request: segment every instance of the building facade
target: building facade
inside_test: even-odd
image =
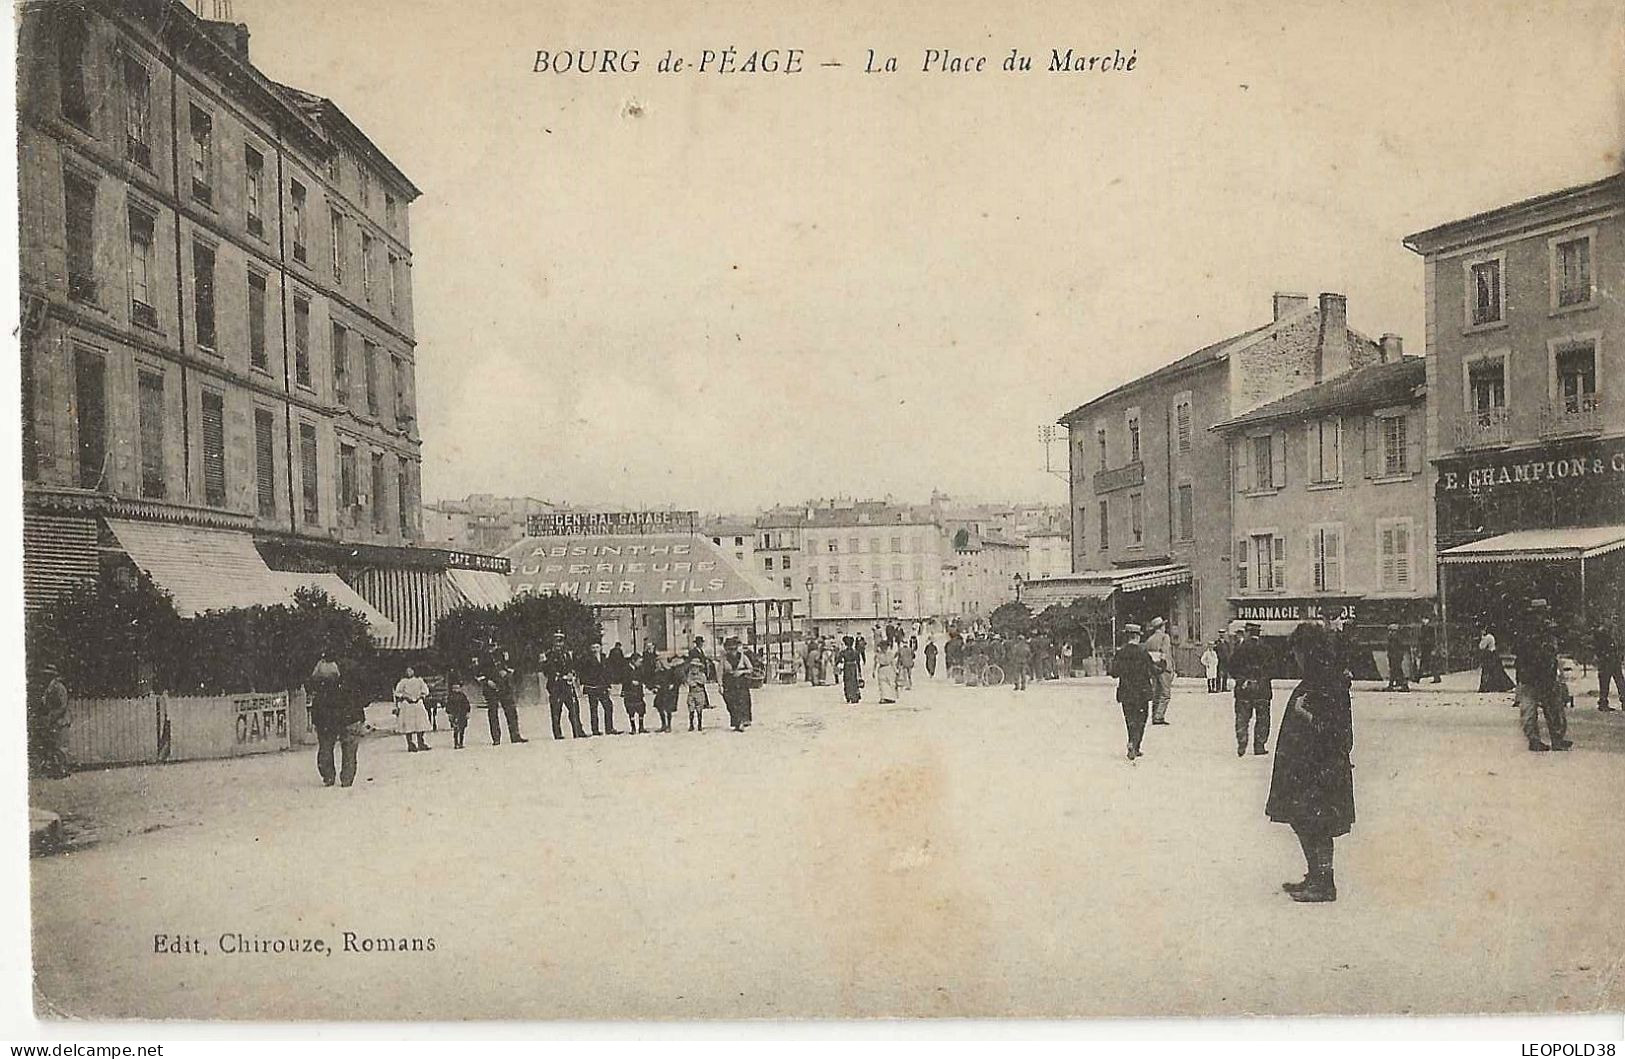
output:
[[[1229,450],[1207,432],[1213,426],[1316,383],[1381,361],[1381,345],[1348,327],[1346,298],[1327,292],[1314,301],[1302,294],[1276,293],[1269,323],[1197,350],[1086,403],[1060,418],[1069,433],[1073,575],[1028,588],[1036,602],[1065,602],[1073,598],[1093,598],[1111,609],[1110,627],[1162,615],[1182,642],[1192,644],[1214,637],[1230,620],[1232,470]]]
[[[380,601],[397,596],[376,586],[418,566],[421,531],[409,207],[419,190],[331,101],[268,80],[250,63],[247,27],[203,20],[177,0],[24,3],[18,25],[18,85],[26,595],[31,608],[47,601],[66,584],[100,576],[104,552],[131,554],[119,525],[149,523],[246,536],[277,571],[338,572]]]
[[[525,536],[528,516],[560,512],[560,505],[532,497],[502,497],[483,493],[469,495],[459,500],[442,500],[423,504],[422,514],[424,542],[433,546],[494,554],[502,552]]]
[[[1522,600],[1549,599],[1571,644],[1589,621],[1625,622],[1625,310],[1625,175],[1616,175],[1444,224],[1409,236],[1404,244],[1424,258],[1431,457],[1437,468],[1435,496],[1442,600],[1457,644],[1472,634],[1469,625],[1487,624],[1505,633],[1518,627]]]

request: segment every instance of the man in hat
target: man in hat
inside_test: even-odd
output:
[[[1118,680],[1116,697],[1122,708],[1127,734],[1127,759],[1133,761],[1142,755],[1141,745],[1147,720],[1149,703],[1155,693],[1156,670],[1149,653],[1140,641],[1141,627],[1134,623],[1127,623],[1122,628],[1127,640],[1113,655],[1107,672]]]
[[[318,743],[316,759],[318,772],[325,786],[333,786],[337,781],[344,787],[352,787],[357,768],[358,746],[365,733],[365,711],[359,700],[343,685],[341,670],[331,651],[324,649],[305,683],[307,706]],[[335,771],[334,754],[336,745],[340,751],[340,765]]]
[[[70,722],[68,690],[56,666],[50,662],[40,666],[40,676],[46,685],[34,699],[28,720],[28,736],[33,767],[40,774],[53,778],[61,778],[70,774],[66,752],[63,745]]]
[[[1244,624],[1242,639],[1231,652],[1231,672],[1235,679],[1234,706],[1236,749],[1238,758],[1246,754],[1250,735],[1253,753],[1260,756],[1268,753],[1267,745],[1272,723],[1272,675],[1274,664],[1271,653],[1261,637],[1261,625],[1255,621]]]
[[[1386,642],[1387,661],[1389,672],[1389,679],[1385,690],[1399,692],[1409,692],[1408,678],[1406,672],[1406,658],[1408,651],[1403,632],[1397,623],[1392,623],[1388,626]]]
[[[493,745],[499,745],[501,741],[500,721],[505,719],[511,744],[528,742],[520,734],[514,686],[514,671],[510,665],[506,651],[498,649],[493,652],[477,680],[485,694],[488,723]]]
[[[1533,599],[1529,605],[1529,614],[1515,650],[1516,679],[1515,700],[1519,710],[1522,728],[1530,751],[1569,750],[1573,745],[1566,737],[1566,718],[1564,712],[1569,697],[1559,669],[1555,624],[1549,616],[1549,605],[1545,599]],[[1542,713],[1545,717],[1551,741],[1550,746],[1541,740],[1539,722]]]
[[[556,740],[563,740],[562,725],[563,714],[568,713],[573,738],[582,738],[586,735],[581,726],[578,700],[570,678],[576,666],[572,654],[565,646],[565,635],[561,630],[553,634],[551,647],[541,657],[541,669],[545,680],[550,709],[553,735]],[[500,740],[494,717],[492,723],[493,743]]]
[[[1418,634],[1418,648],[1419,662],[1417,675],[1419,682],[1427,678],[1433,683],[1439,683],[1443,680],[1437,664],[1438,630],[1431,622],[1431,616],[1423,615]]]
[[[1609,697],[1610,683],[1625,704],[1625,676],[1622,672],[1622,649],[1619,641],[1603,621],[1599,620],[1595,624],[1592,636],[1593,657],[1597,668],[1599,684],[1599,710],[1606,712],[1614,710]]]
[[[1164,619],[1158,616],[1152,618],[1149,624],[1150,632],[1144,642],[1144,648],[1152,660],[1155,674],[1151,719],[1153,725],[1169,725],[1166,715],[1170,701],[1174,672],[1173,642],[1165,627]]]
[[[588,718],[593,735],[606,734],[620,734],[614,725],[613,701],[609,693],[611,674],[600,643],[592,643],[587,656],[579,661],[576,672],[588,701]],[[602,734],[600,730],[600,711],[602,715]]]

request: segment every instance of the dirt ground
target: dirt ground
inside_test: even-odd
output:
[[[1528,754],[1504,695],[1356,692],[1356,827],[1337,847],[1338,903],[1296,906],[1277,887],[1303,872],[1294,836],[1262,817],[1272,757],[1235,757],[1229,701],[1193,682],[1176,690],[1168,727],[1150,728],[1142,761],[1124,761],[1121,716],[1103,683],[989,689],[919,686],[897,706],[845,706],[836,688],[770,688],[757,694],[755,726],[735,735],[714,710],[706,732],[552,741],[542,710],[522,710],[528,745],[491,747],[478,714],[465,751],[435,732],[430,755],[408,755],[395,737],[366,740],[355,789],[322,788],[307,750],[261,758],[84,773],[36,786],[33,804],[63,814],[79,847],[33,863],[36,994],[40,1016],[302,1019],[1009,1016],[1588,1011],[1625,1007],[1625,890],[1620,812],[1625,786],[1625,714],[1600,714],[1584,699],[1572,715],[1573,753]],[[220,935],[323,941],[328,953],[230,954]],[[345,935],[383,940],[419,951],[343,952]],[[155,953],[155,935],[197,944],[201,953]]]

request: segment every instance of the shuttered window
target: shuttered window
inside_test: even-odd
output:
[[[306,423],[299,425],[303,519],[306,524],[318,524],[320,515],[317,441],[315,425]]]
[[[1408,474],[1412,468],[1409,466],[1408,451],[1407,426],[1406,418],[1402,415],[1383,417],[1379,419],[1382,447],[1382,465],[1384,475],[1389,476]]]
[[[369,340],[363,340],[364,356],[364,373],[366,408],[369,415],[377,416],[380,408],[377,360],[377,346]]]
[[[1109,521],[1109,503],[1108,499],[1101,499],[1098,504],[1099,538],[1099,547],[1103,552],[1110,549]]]
[[[205,503],[212,507],[224,507],[226,502],[226,468],[223,395],[205,390],[201,396],[202,422],[202,463]]]
[[[375,533],[382,534],[387,531],[387,514],[386,499],[387,483],[385,467],[385,458],[383,453],[375,452],[371,454],[371,494],[372,526]]]
[[[1191,402],[1189,398],[1182,398],[1177,401],[1175,408],[1176,434],[1178,452],[1182,455],[1191,452],[1193,442],[1192,433],[1192,413]]]
[[[274,417],[269,409],[257,408],[254,413],[255,423],[256,481],[258,512],[262,517],[274,517],[276,512]]]
[[[215,274],[215,253],[213,249],[200,243],[194,243],[193,250],[194,311],[195,339],[197,346],[212,352],[216,347]]]
[[[157,327],[157,315],[154,306],[155,297],[153,291],[155,280],[154,242],[155,224],[153,216],[141,209],[131,208],[127,214],[131,247],[130,260],[131,313],[133,322],[149,327]]]
[[[350,397],[347,347],[347,332],[341,324],[333,323],[331,332],[333,383],[335,400],[342,405],[348,405]]]
[[[250,272],[248,282],[248,300],[250,343],[250,361],[252,366],[263,370],[267,368],[268,362],[266,343],[266,316],[267,280],[264,275]]]
[[[138,423],[141,469],[141,495],[146,498],[161,499],[166,495],[166,466],[164,448],[164,378],[158,372],[140,371],[138,377]]]
[[[397,474],[397,505],[400,536],[405,540],[412,538],[411,501],[411,487],[408,466],[403,462]]]
[[[146,168],[152,170],[150,124],[150,74],[145,65],[128,54],[124,60],[123,77],[125,97],[125,157]]]
[[[1249,558],[1250,542],[1245,538],[1239,538],[1236,543],[1235,555],[1236,583],[1238,591],[1246,592],[1249,587]]]
[[[339,447],[339,502],[341,509],[352,509],[357,503],[356,458],[355,446],[341,443]]]
[[[91,108],[86,77],[88,33],[82,12],[58,4],[55,12],[58,17],[58,81],[60,93],[60,109],[64,118],[82,127],[88,127],[91,120]]]
[[[1195,535],[1194,524],[1194,506],[1193,485],[1188,483],[1177,486],[1177,510],[1179,539],[1183,541],[1194,540]]]
[[[80,347],[75,353],[75,419],[77,442],[78,485],[82,488],[99,490],[104,487],[107,455],[105,361],[101,353]]]
[[[75,174],[66,174],[64,178],[65,232],[68,294],[71,299],[93,303],[97,297],[94,224],[95,204],[95,186],[91,181]]]
[[[307,299],[295,298],[293,304],[295,367],[296,384],[309,388],[312,384],[309,349],[310,329],[310,304]]]
[[[1313,529],[1311,533],[1314,567],[1314,587],[1316,591],[1327,592],[1341,591],[1343,587],[1341,545],[1341,526],[1325,526]]]
[[[1410,519],[1380,520],[1376,525],[1380,544],[1381,572],[1381,586],[1384,591],[1404,591],[1412,586],[1412,525]]]

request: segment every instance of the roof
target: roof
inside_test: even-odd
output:
[[[703,536],[680,534],[642,534],[638,535],[589,535],[554,537],[525,537],[504,552],[513,564],[509,582],[515,594],[554,592],[574,596],[591,607],[714,605],[791,600],[799,598],[798,591],[778,589],[740,568],[725,551]]]
[[[1585,559],[1625,548],[1625,524],[1593,527],[1569,527],[1513,531],[1448,549],[1440,553],[1439,561],[1446,564]]]
[[[1038,602],[1062,602],[1084,598],[1104,598],[1118,591],[1130,593],[1152,588],[1188,583],[1192,578],[1190,567],[1182,563],[1163,563],[1155,565],[1080,572],[1026,580],[1023,584],[1023,593]]]
[[[1426,255],[1439,252],[1498,230],[1511,230],[1556,219],[1618,200],[1625,195],[1625,173],[1616,172],[1604,178],[1519,201],[1438,225],[1405,237],[1402,244],[1412,251]]]
[[[1385,406],[1411,402],[1416,396],[1416,388],[1425,384],[1426,370],[1425,357],[1403,357],[1398,360],[1354,370],[1288,395],[1241,415],[1216,424],[1210,429],[1222,430],[1290,418],[1304,417],[1340,409]]]
[[[1147,374],[1122,384],[1067,413],[1057,421],[1063,425],[1070,425],[1083,415],[1090,407],[1132,388],[1151,382],[1176,376],[1223,360],[1232,349],[1248,345],[1285,323],[1298,321],[1311,312],[1318,312],[1318,306],[1312,305],[1270,323],[1205,346]]]
[[[338,134],[359,148],[413,199],[422,193],[405,174],[348,116],[333,100],[273,80],[272,85],[302,114],[328,132]]]

